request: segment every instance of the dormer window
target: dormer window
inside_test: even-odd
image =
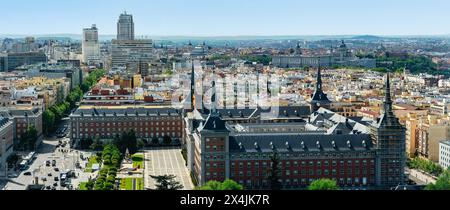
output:
[[[316,145],[319,150],[321,147],[321,145],[319,141],[318,142],[317,140]]]
[[[286,144],[286,147],[288,150],[292,148],[291,147],[289,143],[289,142],[286,141],[285,146]]]
[[[332,141],[331,143],[333,148],[336,149],[336,145],[335,141]]]
[[[239,147],[242,151],[243,147],[242,142],[239,142]]]
[[[287,110],[284,110],[283,112],[285,116],[288,116]]]
[[[306,149],[306,147],[304,141],[302,141],[301,144],[302,149]]]
[[[275,148],[274,144],[272,143],[274,142],[270,142],[269,146],[270,146],[273,151]]]
[[[365,140],[362,141],[362,146],[365,148],[367,148],[367,145]]]
[[[352,146],[350,141],[348,139],[347,144],[348,148],[351,148]]]
[[[257,142],[255,142],[254,145],[256,150],[260,149],[259,148],[259,146]]]

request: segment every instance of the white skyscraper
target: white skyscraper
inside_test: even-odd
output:
[[[98,30],[95,24],[93,24],[91,28],[87,28],[83,29],[82,51],[82,56],[84,64],[85,63],[96,63],[100,61],[100,48],[98,36]]]

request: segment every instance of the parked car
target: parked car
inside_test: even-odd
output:
[[[33,175],[32,174],[32,173],[28,171],[29,172],[25,172],[24,175],[29,176]]]
[[[45,164],[47,165],[45,166],[50,166],[50,164],[51,164],[49,160],[47,160]]]
[[[59,168],[54,168],[54,171],[57,172],[59,171]]]
[[[45,182],[46,180],[47,182],[47,178],[46,177],[42,177],[41,180]]]
[[[52,165],[53,167],[56,166],[56,160],[52,160]]]
[[[56,175],[54,178],[54,181],[59,181],[59,179]]]
[[[52,173],[48,173],[48,176],[51,177],[52,175]]]
[[[17,178],[18,176],[18,175],[14,173],[15,174],[8,174],[8,178]]]

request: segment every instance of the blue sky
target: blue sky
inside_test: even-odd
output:
[[[125,10],[133,15],[135,20],[135,30],[137,35],[180,35],[220,36],[239,35],[347,35],[362,34],[385,35],[435,35],[450,34],[450,1],[446,0],[311,0],[162,0],[10,0],[0,0],[2,11],[0,15],[0,34],[20,34],[25,35],[40,34],[73,33],[80,34],[83,27],[89,27],[93,22],[97,24],[101,34],[114,35],[116,31],[116,22],[119,14]]]

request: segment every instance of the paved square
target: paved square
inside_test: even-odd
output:
[[[175,175],[177,180],[184,186],[183,190],[192,190],[194,187],[191,180],[187,167],[185,165],[185,161],[181,153],[181,149],[177,148],[154,148],[145,151],[145,175],[144,173],[145,188],[155,189],[155,183],[154,179],[149,176],[152,175]]]

